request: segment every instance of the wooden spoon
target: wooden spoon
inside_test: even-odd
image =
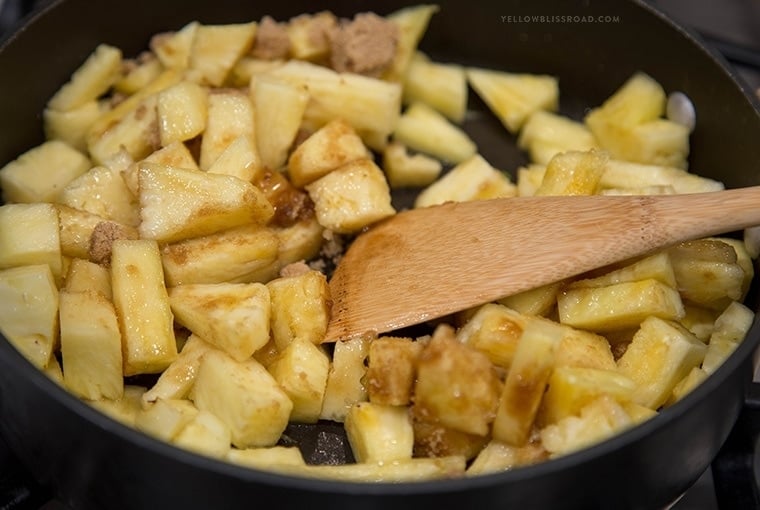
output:
[[[725,233],[760,224],[760,186],[721,191],[675,195],[643,196],[556,196],[505,198],[446,204],[401,212],[356,237],[329,282],[334,306],[325,341],[343,340],[365,335],[377,335],[433,319],[685,241]]]

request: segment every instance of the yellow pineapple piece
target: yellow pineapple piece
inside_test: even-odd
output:
[[[278,271],[279,267],[283,267],[288,264],[304,260],[310,260],[318,255],[324,243],[328,240],[324,237],[325,230],[314,217],[300,221],[288,227],[274,227],[273,230],[279,241],[279,246],[277,260]],[[275,278],[273,276],[268,279]]]
[[[116,82],[120,75],[122,62],[122,53],[120,49],[106,44],[99,44],[84,62],[72,75],[69,81],[60,88],[53,96],[48,103],[48,107],[60,111],[67,111],[80,107],[86,103],[101,96]]]
[[[703,382],[708,377],[709,373],[701,367],[695,366],[690,370],[688,374],[675,385],[670,396],[664,405],[665,407],[672,405],[683,398]]]
[[[255,182],[262,175],[264,168],[260,155],[251,137],[245,135],[241,135],[231,142],[208,169],[208,172],[214,174],[221,174],[233,176],[245,181]]]
[[[720,313],[720,311],[684,303],[685,314],[678,322],[685,327],[700,340],[706,343],[709,341],[710,336],[715,328],[715,321]]]
[[[168,32],[157,34],[150,40],[150,49],[155,53],[157,57],[166,68],[176,68],[183,69],[188,67],[189,63],[190,53],[195,35],[200,23],[195,20],[183,26],[181,29],[175,32]]]
[[[228,89],[217,89],[209,93],[206,122],[201,143],[199,166],[206,171],[225,150],[230,143],[240,136],[246,136],[255,141],[254,114],[253,105],[249,97],[243,91]]]
[[[62,256],[88,259],[90,255],[90,240],[95,229],[100,223],[115,223],[95,214],[73,208],[60,204],[54,205],[58,212],[59,220],[59,233]],[[136,228],[121,224],[117,224],[120,231],[125,233],[126,237],[135,239],[139,236]]]
[[[477,153],[477,147],[475,143],[465,131],[436,110],[424,103],[417,101],[408,106],[398,120],[393,133],[393,139],[402,143],[409,148],[451,163],[460,163],[470,158]]]
[[[360,463],[385,462],[412,458],[414,443],[414,434],[407,408],[403,407],[382,405],[368,402],[360,402],[351,407],[346,417],[344,425],[349,443],[356,461]]]
[[[158,398],[152,403],[138,410],[135,419],[135,426],[138,430],[164,441],[170,442],[195,418],[199,411],[191,401],[184,399],[170,399]]]
[[[364,380],[367,369],[365,364],[371,341],[367,338],[360,337],[355,339],[335,343],[331,364],[324,396],[320,418],[337,422],[344,422],[349,409],[357,402],[367,401],[368,395]]]
[[[226,79],[226,85],[232,87],[240,87],[238,88],[250,87],[252,79],[267,73],[272,70],[284,64],[286,61],[282,59],[276,59],[272,60],[254,57],[250,53],[241,57],[232,68]]]
[[[651,278],[632,282],[624,282],[597,288],[585,288],[567,289],[558,296],[558,309],[560,322],[574,327],[598,332],[615,331],[637,326],[648,317],[653,316],[674,321],[680,319],[685,313],[681,297],[675,289]]]
[[[59,292],[48,264],[36,264],[7,269],[0,271],[0,328],[7,339],[37,368],[43,369],[48,365],[59,339]]]
[[[28,204],[8,204],[0,206],[0,269],[26,265],[45,264],[49,266],[56,281],[60,280],[62,276],[63,265],[61,253],[59,223],[57,210],[52,204],[42,203],[32,203]]]
[[[171,441],[175,446],[192,451],[199,454],[220,459],[224,459],[230,449],[231,435],[231,430],[221,419],[210,412],[200,410],[179,432]]]
[[[600,182],[601,189],[614,188],[640,188],[648,186],[672,186],[676,193],[683,193],[717,191],[724,189],[724,185],[718,181],[699,176],[679,168],[668,166],[630,162],[614,158],[609,161]]]
[[[337,480],[342,482],[381,483],[415,482],[435,480],[448,480],[461,477],[465,473],[466,459],[460,455],[451,455],[434,458],[416,458],[400,460],[389,462],[363,463],[355,463],[336,465],[325,464],[297,466],[280,465],[276,468],[283,473],[295,476],[312,478],[320,480]]]
[[[453,122],[459,124],[463,121],[466,112],[468,96],[468,88],[466,74],[462,65],[432,61],[427,55],[420,51],[416,51],[409,64],[403,83],[403,98],[406,103],[422,102],[444,115]]]
[[[87,151],[87,132],[104,111],[104,105],[97,100],[93,99],[74,109],[63,111],[47,108],[43,112],[43,129],[47,140],[58,140],[83,153]]]
[[[554,309],[557,297],[564,284],[561,282],[556,282],[522,292],[497,300],[497,303],[524,314],[544,316]]]
[[[548,162],[541,185],[533,193],[538,196],[544,195],[591,195],[596,194],[601,177],[605,171],[608,155],[600,151],[591,150],[586,152],[570,151],[559,153]]]
[[[222,85],[236,61],[251,49],[255,37],[257,25],[254,21],[247,23],[234,23],[215,25],[199,25],[194,30],[188,61],[190,74],[197,82],[217,87]]]
[[[277,235],[272,229],[258,225],[247,225],[204,236],[191,238],[161,247],[161,253],[167,285],[172,286],[187,284],[233,283],[262,282],[267,280],[262,277],[262,272],[269,274],[269,269],[278,262],[280,244]]]
[[[527,442],[540,405],[555,364],[555,353],[563,335],[562,327],[548,321],[532,321],[524,329],[519,342],[500,397],[492,429],[493,439],[515,446],[524,446]]]
[[[92,131],[97,129],[100,123],[108,114],[103,115],[91,128],[88,138],[88,150],[95,164],[102,164],[123,149],[135,160],[142,159],[160,147],[160,139],[157,109],[157,95],[150,95],[138,103],[135,108],[126,113],[112,125],[99,135],[94,135]]]
[[[130,95],[140,90],[161,74],[165,67],[153,52],[146,51],[137,56],[137,58],[124,61],[122,76],[115,82],[113,87],[115,92]]]
[[[361,159],[346,164],[313,182],[307,185],[306,189],[314,203],[317,219],[322,226],[338,233],[355,233],[367,226],[392,215],[396,212],[391,202],[390,189],[382,171],[371,159]]]
[[[216,284],[186,284],[169,288],[168,292],[170,305],[176,322],[180,324],[212,345],[224,351],[235,360],[243,361],[251,357],[255,351],[266,344],[269,339],[271,307],[268,288],[260,283],[220,283]]]
[[[111,279],[110,270],[106,267],[81,258],[73,258],[69,264],[64,281],[64,285],[62,289],[70,293],[83,292],[88,291],[98,293],[103,296],[106,300],[112,301]]]
[[[548,459],[548,454],[540,444],[533,443],[529,443],[524,446],[518,447],[492,440],[479,452],[477,456],[469,465],[466,472],[466,476],[474,476],[491,473],[505,471],[520,466],[533,464]]]
[[[741,295],[737,301],[743,301],[745,298],[749,290],[755,274],[754,261],[748,250],[747,246],[743,240],[725,236],[720,237],[708,238],[709,239],[715,239],[723,242],[733,247],[735,251],[737,259],[736,262],[742,269],[744,273]]]
[[[529,164],[529,165],[519,167],[517,171],[517,196],[533,196],[542,183],[544,175],[546,171],[546,166],[538,164]]]
[[[175,340],[173,318],[164,281],[160,255],[157,243],[151,240],[115,240],[112,246],[111,271],[114,303],[119,321],[123,345],[124,376],[144,373],[157,373],[163,371],[177,356],[177,346]]]
[[[290,155],[288,159],[288,176],[293,185],[297,187],[302,187],[324,176],[330,172],[346,164],[357,160],[370,158],[371,154],[360,137],[350,124],[339,117],[329,122],[313,133],[296,148]]]
[[[459,202],[482,199],[516,196],[516,188],[507,174],[495,168],[479,154],[476,154],[455,166],[440,178],[422,190],[415,200],[414,208],[423,207],[440,204],[449,201]]]
[[[257,469],[276,470],[278,466],[305,466],[306,464],[302,454],[299,448],[294,446],[271,446],[273,447],[250,448],[241,449],[235,448],[231,448],[228,452],[225,458],[231,463]]]
[[[482,68],[471,67],[466,69],[468,83],[498,118],[510,133],[517,134],[530,115],[539,110],[556,111],[558,107],[559,97],[558,79],[554,76],[522,73],[513,73]]]
[[[643,321],[623,355],[618,361],[619,370],[630,378],[638,385],[631,400],[654,410],[665,403],[672,392],[675,385],[694,367],[699,365],[704,358],[707,347],[687,330],[677,323],[652,316]]]
[[[337,17],[331,12],[326,10],[311,14],[301,14],[290,19],[286,27],[290,45],[290,57],[296,59],[317,62],[324,60],[330,53],[330,43],[328,35],[337,23]]]
[[[176,399],[184,399],[188,396],[196,377],[201,357],[207,352],[215,348],[196,335],[191,334],[182,347],[177,357],[160,375],[155,384],[142,395],[142,407],[146,408],[159,399],[171,400]]]
[[[741,342],[752,325],[755,313],[741,302],[733,301],[715,320],[714,328],[710,336],[706,353],[701,367],[709,374],[715,371],[735,349]]]
[[[330,359],[323,347],[315,344],[305,338],[297,337],[280,351],[277,357],[267,368],[279,385],[288,396],[293,405],[290,415],[290,421],[300,423],[316,423],[319,418],[325,393],[327,380],[330,367]]]
[[[201,172],[141,162],[138,175],[140,192],[141,221],[139,228],[141,237],[162,242],[171,242],[205,235],[250,223],[265,224],[274,214],[273,208],[261,191],[251,183],[231,176]]]
[[[635,162],[686,169],[688,165],[688,158],[690,151],[689,139],[690,131],[688,127],[670,120],[658,119],[634,127],[612,140],[607,140],[603,146],[618,158]]]
[[[425,345],[417,360],[417,377],[414,387],[414,407],[423,415],[457,431],[483,436],[487,435],[497,407],[501,384],[494,367],[486,355],[456,340],[453,329],[444,325],[438,325],[429,343]],[[446,380],[446,385],[442,386],[440,382]]]
[[[178,141],[183,142],[199,135],[204,131],[206,125],[208,102],[208,93],[205,88],[193,82],[184,80],[158,93],[157,104],[157,110],[160,140],[162,147]]]
[[[85,401],[95,408],[108,416],[112,419],[132,428],[135,428],[136,417],[141,408],[141,399],[142,395],[145,391],[144,387],[137,385],[125,385],[123,396],[119,399],[102,399],[91,401]]]
[[[265,75],[252,79],[250,85],[250,93],[254,110],[254,125],[259,126],[266,126],[266,128],[258,129],[255,134],[257,148],[261,155],[262,164],[272,170],[280,169],[288,161],[288,154],[297,134],[310,97],[307,86],[297,85]]]
[[[569,151],[585,152],[598,148],[595,138],[588,128],[583,123],[559,114],[542,110],[538,110],[531,114],[527,119],[520,132],[517,142],[518,147],[527,151],[533,163],[546,165],[556,154]]]
[[[103,398],[118,399],[123,396],[124,386],[122,371],[122,344],[117,317],[112,303],[101,294],[93,291],[87,292],[72,292],[64,291],[59,294],[60,320],[60,337],[64,382],[66,388],[79,397],[91,400]]]
[[[440,6],[433,4],[419,4],[401,8],[387,15],[386,19],[397,25],[399,36],[395,56],[390,68],[384,72],[382,78],[389,81],[402,81],[406,75],[412,59],[417,50],[419,43],[427,29],[433,15],[440,10]]]
[[[64,387],[63,375],[61,367],[56,357],[52,356],[50,359],[47,366],[42,369],[43,373],[60,386]]]
[[[625,126],[637,125],[660,118],[665,114],[666,94],[661,85],[649,75],[643,72],[636,72],[631,76],[608,98],[604,101],[602,105],[589,112],[586,116],[585,121],[594,132],[596,125],[610,124]]]
[[[299,338],[315,344],[321,343],[324,336],[329,318],[331,304],[329,287],[325,275],[318,270],[310,270],[297,275],[280,277],[267,283],[271,298],[272,308],[272,336],[278,349],[283,350],[293,341]]]
[[[438,160],[420,153],[410,155],[404,145],[396,141],[392,141],[384,148],[382,166],[391,188],[414,187],[424,187],[433,183],[441,174],[443,167],[442,163]]]
[[[67,184],[58,197],[57,202],[63,205],[91,213],[106,219],[111,220],[129,226],[137,226],[140,222],[140,214],[137,200],[118,171],[114,171],[104,166],[96,166]]]
[[[676,288],[676,280],[672,264],[667,251],[662,251],[635,261],[596,277],[582,279],[574,281],[567,286],[568,289],[585,288],[598,288],[621,283],[650,279],[658,281],[672,288]]]
[[[414,445],[413,454],[415,458],[430,457],[460,456],[468,460],[475,458],[489,440],[489,435],[484,436],[463,432],[441,424],[435,416],[428,416],[425,409],[414,405],[409,408],[414,434]]]
[[[147,162],[193,170],[198,170],[199,168],[192,154],[186,145],[179,141],[174,141],[152,153],[142,161]],[[139,187],[137,184],[137,172],[133,172],[134,174],[135,187],[129,186],[135,195],[139,195]],[[128,164],[127,170],[140,167],[133,164]]]
[[[214,350],[205,354],[202,358],[193,388],[191,396],[199,410],[211,413],[219,418],[231,431],[231,443],[238,448],[269,446],[275,446],[287,424],[293,405],[287,395],[263,366],[253,359],[241,363],[234,360],[223,352]]]
[[[91,166],[89,159],[83,154],[60,140],[49,140],[27,151],[0,169],[0,185],[3,191],[3,197],[6,202],[21,202],[25,203],[44,202],[51,202],[55,200],[62,189],[72,180],[86,172]]]
[[[422,344],[409,338],[393,337],[380,337],[370,344],[366,377],[369,401],[375,404],[395,406],[410,405],[415,381],[417,360],[422,349]]]

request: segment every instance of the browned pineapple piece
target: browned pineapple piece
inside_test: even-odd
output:
[[[142,395],[143,408],[160,399],[170,400],[175,399],[185,399],[188,395],[196,377],[201,357],[207,352],[215,348],[196,335],[191,334],[183,346],[177,357],[161,374],[154,385]]]
[[[568,285],[567,289],[584,288],[597,288],[627,282],[633,282],[648,279],[653,279],[676,289],[676,279],[669,255],[665,250],[652,255],[648,256],[625,265],[617,269],[608,271],[601,275],[596,277],[577,280]]]
[[[97,164],[103,164],[120,151],[125,150],[135,160],[142,159],[160,147],[160,139],[156,95],[149,95],[137,103],[134,108],[126,112],[100,132],[101,124],[108,114],[104,114],[93,125],[88,136],[88,149],[92,159]],[[139,99],[139,94],[134,94],[132,98]]]
[[[417,361],[423,345],[409,338],[397,337],[381,337],[370,343],[367,372],[366,376],[368,395],[370,402],[383,405],[401,406],[410,405],[416,374]]]
[[[271,298],[272,308],[272,336],[278,349],[283,350],[293,341],[299,338],[315,344],[320,344],[325,334],[329,317],[331,302],[329,289],[325,275],[319,271],[313,270],[307,270],[301,274],[281,277],[267,283]]]
[[[473,459],[489,440],[489,436],[484,436],[468,433],[443,425],[436,417],[427,415],[426,409],[411,405],[410,412],[414,434],[414,457],[429,457],[440,458],[454,456],[460,456],[466,459]]]
[[[339,422],[343,422],[349,410],[355,403],[367,400],[367,390],[364,382],[367,369],[365,362],[367,357],[371,339],[360,337],[352,340],[338,342],[334,344],[333,355],[323,402],[320,418]]]
[[[329,35],[336,24],[337,18],[332,12],[324,10],[313,14],[302,14],[290,19],[286,27],[290,44],[290,54],[292,58],[317,62],[322,61],[329,55],[330,47]]]
[[[79,292],[93,292],[101,294],[108,302],[112,300],[111,278],[110,271],[107,267],[94,263],[84,259],[74,258],[70,263],[64,281],[64,286],[62,290],[72,293]]]
[[[497,302],[520,313],[544,316],[553,310],[556,306],[556,302],[557,296],[564,285],[563,282],[555,282],[509,296],[498,300]]]
[[[315,344],[305,338],[297,337],[281,350],[275,359],[267,368],[279,385],[285,392],[293,404],[289,421],[301,423],[316,423],[319,418],[326,389],[326,385],[330,366],[330,359],[323,347]]]
[[[596,193],[602,176],[605,170],[608,157],[607,153],[591,150],[586,152],[570,151],[559,153],[548,162],[541,185],[535,191],[534,195],[592,195]]]
[[[96,166],[67,184],[58,197],[57,202],[61,204],[97,215],[103,218],[133,227],[140,223],[138,202],[136,198],[129,189],[120,172],[112,170],[104,166]]]
[[[520,447],[516,447],[492,440],[481,450],[469,466],[466,473],[469,476],[473,476],[490,473],[504,471],[520,466],[533,464],[548,459],[548,452],[541,446],[540,442],[532,442]]]
[[[125,60],[122,65],[123,72],[119,79],[114,84],[113,88],[115,92],[130,95],[138,91],[146,86],[153,80],[160,75],[165,67],[152,51],[144,51],[135,58]]]
[[[123,233],[127,238],[138,239],[138,232],[136,228],[121,224],[117,224],[97,215],[59,204],[55,204],[58,212],[60,229],[59,234],[62,254],[67,257],[71,257],[87,259],[90,257],[90,242],[93,232],[100,223],[111,223],[118,226],[118,230]]]
[[[190,75],[197,82],[217,87],[221,86],[230,71],[239,58],[249,51],[253,44],[257,26],[255,22],[232,24],[234,23],[215,25],[199,25],[194,31],[188,60]]]
[[[344,424],[348,440],[356,461],[362,463],[385,462],[412,458],[414,443],[414,432],[407,408],[402,406],[394,406],[384,405],[368,402],[361,402],[354,405],[349,411]]]
[[[250,97],[242,91],[231,89],[214,89],[208,96],[208,104],[206,122],[201,143],[199,166],[206,171],[233,141],[240,136],[245,136],[255,141],[254,116],[253,106]]]

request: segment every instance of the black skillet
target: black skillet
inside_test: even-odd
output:
[[[709,465],[727,437],[741,409],[750,379],[752,355],[760,339],[760,326],[755,324],[745,341],[716,373],[686,398],[651,421],[595,447],[542,464],[477,478],[407,484],[355,484],[294,478],[234,466],[176,449],[115,423],[72,397],[30,366],[4,339],[0,337],[0,434],[41,482],[54,488],[60,500],[74,509],[251,508],[269,503],[284,508],[486,508],[665,508],[687,490]],[[668,90],[686,92],[697,108],[697,125],[691,139],[690,170],[736,187],[760,184],[760,116],[757,103],[717,55],[706,49],[700,40],[641,1],[561,0],[515,1],[445,2],[433,19],[420,47],[435,59],[508,70],[554,74],[560,78],[561,111],[579,119],[587,107],[599,104],[636,70],[646,71]],[[34,17],[0,47],[0,166],[42,140],[40,115],[46,101],[99,42],[120,46],[126,55],[137,55],[153,33],[179,28],[192,19],[207,23],[242,22],[269,14],[282,21],[300,13],[329,9],[342,16],[369,10],[384,14],[409,4],[401,1],[253,2],[214,0],[101,2],[63,0]],[[526,159],[515,147],[515,142],[472,94],[467,126],[485,158],[497,167],[512,172]],[[293,429],[308,458],[347,458],[351,454],[340,440],[340,426]],[[757,290],[753,287],[746,304],[758,310]]]

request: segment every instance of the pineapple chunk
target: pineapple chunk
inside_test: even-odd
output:
[[[106,219],[112,220],[128,226],[137,226],[140,222],[138,203],[135,197],[129,189],[121,174],[103,166],[96,166],[70,182],[61,192],[57,200],[60,204],[91,213]]]
[[[160,140],[157,107],[157,95],[150,95],[141,101],[112,125],[99,135],[93,134],[93,130],[98,129],[100,123],[108,114],[103,115],[91,128],[88,138],[88,148],[93,161],[98,164],[102,164],[123,149],[135,160],[142,159],[160,147]]]
[[[657,119],[664,115],[666,103],[666,95],[661,85],[649,75],[643,72],[636,72],[631,76],[600,106],[589,112],[584,119],[594,133],[601,132],[606,125],[633,126]]]
[[[329,122],[312,134],[297,147],[288,158],[288,175],[292,184],[297,187],[302,187],[324,176],[333,170],[357,160],[371,158],[371,154],[360,137],[350,124],[342,119],[338,118]]]
[[[702,369],[709,374],[715,371],[739,345],[752,325],[754,318],[754,312],[739,302],[734,301],[726,308],[716,320],[708,342],[708,347],[702,365]]]
[[[558,195],[592,195],[596,193],[601,177],[604,172],[608,158],[607,153],[592,150],[587,152],[570,151],[557,154],[548,162],[541,185],[535,191],[535,196]]]
[[[98,293],[108,301],[112,301],[111,277],[109,269],[100,265],[84,259],[76,258],[71,260],[66,273],[65,284],[62,290],[72,293],[89,291]]]
[[[538,110],[557,111],[559,99],[558,79],[553,76],[521,73],[512,73],[488,69],[471,67],[466,69],[468,83],[496,116],[510,133],[516,134],[531,115]]]
[[[682,301],[677,290],[651,278],[632,282],[625,282],[597,288],[581,288],[564,290],[558,297],[558,309],[560,322],[574,327],[598,332],[615,331],[638,326],[642,321],[651,316],[672,320],[679,320],[685,313]]]
[[[414,187],[424,187],[433,183],[441,174],[443,166],[439,160],[420,153],[409,155],[405,146],[399,142],[393,141],[388,143],[383,152],[383,168],[391,188]]]
[[[686,303],[684,304],[685,314],[678,322],[685,327],[700,340],[707,343],[711,335],[715,328],[715,321],[719,315],[720,311],[710,309]]]
[[[141,237],[162,242],[172,242],[193,237],[198,237],[252,222],[262,224],[266,223],[274,214],[273,208],[261,191],[249,182],[230,176],[183,169],[141,162],[138,175],[140,192],[141,221],[139,228]]]
[[[226,80],[226,86],[242,88],[250,87],[252,80],[256,77],[266,74],[270,71],[284,64],[286,61],[282,59],[276,59],[272,60],[254,57],[249,53],[238,60],[231,70]]]
[[[298,423],[316,423],[319,418],[325,393],[327,380],[330,367],[330,360],[323,347],[319,346],[304,338],[297,337],[284,348],[280,352],[274,361],[267,368],[279,385],[287,394],[293,405],[290,415],[290,421]]]
[[[664,405],[665,407],[672,405],[683,398],[703,382],[709,375],[708,371],[700,367],[696,366],[691,369],[689,373],[675,385],[670,396]],[[709,353],[709,347],[705,358],[706,360]]]
[[[547,459],[547,453],[540,444],[534,443],[529,443],[521,447],[516,447],[492,440],[479,452],[477,456],[468,467],[466,472],[467,476],[473,476],[504,471],[520,466],[533,464]]]
[[[435,458],[416,458],[400,460],[389,462],[365,463],[355,463],[336,465],[323,464],[319,465],[289,466],[281,465],[277,467],[279,471],[295,476],[311,478],[319,480],[336,480],[342,483],[349,482],[370,483],[374,484],[381,483],[416,482],[436,480],[448,480],[461,477],[465,473],[466,459],[458,454]]]
[[[663,119],[658,119],[634,127],[615,138],[607,140],[602,146],[609,150],[615,157],[630,161],[686,169],[688,165],[688,158],[690,150],[689,141],[690,131],[688,127],[675,122]]]
[[[388,406],[366,402],[360,402],[351,407],[348,413],[344,424],[348,441],[357,462],[362,463],[385,462],[412,458],[414,443],[414,434],[407,407]]]
[[[463,66],[456,64],[449,64],[432,61],[424,53],[417,51],[412,58],[403,81],[403,98],[406,103],[422,102],[444,115],[450,120],[458,124],[463,122],[467,107],[468,91],[467,79]]]
[[[158,398],[155,402],[138,410],[135,419],[135,426],[138,430],[164,441],[169,442],[176,438],[179,434],[197,415],[199,411],[191,401],[183,399],[170,399]]]
[[[476,154],[455,166],[442,177],[425,188],[417,197],[414,204],[414,208],[425,207],[440,204],[449,201],[461,202],[473,200],[515,196],[517,190],[508,175],[491,166],[480,154]]]
[[[59,204],[55,205],[59,218],[59,233],[62,255],[68,257],[88,259],[90,255],[90,241],[95,228],[102,223],[115,223],[97,215]],[[136,239],[138,235],[137,229],[123,224],[117,224],[120,231],[124,233],[126,237]]]
[[[493,303],[489,303],[479,307],[472,317],[457,332],[457,340],[487,355],[490,361],[496,365],[508,370],[512,363],[519,340],[529,319],[523,315],[505,306]]]
[[[559,293],[563,286],[563,282],[556,282],[522,292],[497,300],[497,303],[505,306],[523,314],[543,316],[553,310],[556,305],[556,300]]]
[[[489,436],[483,436],[464,432],[445,426],[434,416],[428,416],[425,409],[412,404],[410,411],[414,435],[414,444],[413,453],[414,457],[434,457],[461,456],[466,459],[473,459],[489,441]]]
[[[402,81],[406,75],[412,59],[433,15],[440,10],[440,6],[433,4],[420,4],[402,8],[387,15],[386,19],[397,25],[399,36],[395,56],[390,68],[385,71],[382,77],[386,80],[398,82]]]
[[[120,75],[122,62],[122,53],[120,49],[106,44],[99,44],[78,69],[72,75],[69,81],[60,88],[48,102],[48,107],[60,111],[67,111],[75,109],[101,96],[116,82]]]
[[[177,346],[175,340],[173,318],[166,289],[164,285],[162,265],[157,242],[149,240],[117,240],[113,242],[111,265],[113,297],[122,335],[124,371],[125,376],[143,373],[155,373],[163,371],[177,356]]]
[[[64,382],[66,388],[79,397],[91,400],[97,400],[102,398],[117,399],[123,397],[124,385],[122,370],[122,344],[117,317],[112,303],[98,292],[72,292],[64,291],[59,294],[60,320],[60,337]]]
[[[158,93],[157,104],[157,109],[160,141],[162,146],[167,146],[174,142],[183,142],[191,139],[201,134],[206,126],[208,102],[208,92],[201,86],[191,81],[182,81]]]
[[[404,406],[410,404],[415,381],[417,360],[422,349],[422,344],[409,338],[391,337],[381,337],[370,343],[368,366],[366,376],[369,401],[375,404],[394,406]]]
[[[271,229],[258,225],[247,225],[200,237],[196,237],[163,246],[161,252],[167,286],[174,286],[186,284],[237,283],[245,283],[255,281],[264,281],[260,276],[263,271],[267,271],[277,262],[279,254],[279,242],[276,234]]]
[[[115,92],[130,95],[138,91],[146,86],[161,74],[164,68],[161,62],[154,53],[146,51],[142,53],[135,59],[125,61],[123,66],[124,70],[123,74],[116,82],[113,87]]]
[[[60,192],[69,182],[86,172],[91,166],[89,159],[83,154],[60,140],[49,140],[27,151],[0,169],[0,185],[3,191],[3,197],[6,202],[18,202],[29,203],[54,201]]]
[[[306,189],[314,203],[317,219],[322,226],[335,232],[344,234],[355,233],[367,226],[396,213],[391,201],[390,190],[382,170],[370,159],[360,159],[344,165],[306,186]]]
[[[130,427],[135,427],[136,419],[137,415],[141,408],[141,397],[145,391],[144,387],[137,385],[125,385],[122,398],[114,400],[110,399],[101,399],[93,401],[85,401],[94,408],[107,415],[112,419]]]
[[[724,189],[724,185],[720,182],[693,174],[682,169],[668,166],[661,166],[623,161],[614,158],[609,160],[605,171],[601,178],[600,185],[602,189],[615,188],[640,188],[650,186],[672,186],[676,193],[688,193],[718,191]]]
[[[172,287],[168,290],[169,302],[176,321],[180,324],[212,345],[224,351],[235,360],[243,361],[251,357],[254,352],[265,345],[269,339],[271,307],[268,288],[260,283],[220,283],[216,284],[189,284]]]
[[[337,17],[331,12],[326,10],[311,14],[302,14],[290,19],[286,27],[290,45],[290,56],[294,59],[317,62],[322,61],[330,54],[330,41],[328,35],[337,24]]]
[[[195,380],[202,356],[207,352],[215,348],[196,335],[191,334],[183,346],[177,357],[161,374],[154,385],[142,395],[143,408],[147,408],[151,404],[160,399],[170,400],[175,399],[183,399],[187,397]]]
[[[320,419],[343,422],[350,408],[357,402],[367,401],[368,396],[364,381],[367,369],[365,362],[368,355],[370,340],[362,337],[350,340],[338,342],[334,344],[333,356],[320,415]]]
[[[234,360],[223,352],[213,350],[208,352],[202,357],[192,392],[192,398],[199,410],[208,412],[218,417],[230,429],[232,445],[239,448],[270,446],[275,445],[286,427],[293,405],[287,395],[262,365],[252,359],[241,363]]]
[[[567,289],[586,288],[599,288],[622,283],[651,279],[658,281],[672,288],[676,288],[676,277],[667,251],[662,251],[655,254],[630,263],[618,269],[607,272],[597,277],[577,280],[568,285]]]
[[[319,223],[315,217],[302,220],[288,227],[274,227],[273,230],[279,241],[279,245],[276,271],[288,264],[304,260],[310,260],[317,256],[322,248],[323,244],[330,239],[325,238],[326,232],[324,228]],[[276,273],[268,279],[274,278],[277,273]]]
[[[544,175],[546,171],[546,166],[538,164],[532,164],[519,167],[517,171],[517,196],[533,196],[542,183]]]
[[[43,125],[45,136],[47,141],[56,140],[61,141],[83,153],[87,151],[87,134],[94,123],[104,111],[103,105],[98,100],[92,100],[75,109],[64,111],[59,111],[47,107],[43,112]]]
[[[666,402],[676,384],[687,375],[692,368],[699,365],[704,358],[707,347],[687,330],[677,323],[652,316],[643,321],[623,355],[618,361],[620,371],[634,381],[637,386],[631,400],[654,410]]]
[[[58,315],[59,303],[59,293],[49,266],[45,263],[36,265],[28,265],[0,271],[0,328],[7,339],[33,364],[40,369],[44,369],[48,364],[58,341],[59,321]]]
[[[195,35],[200,23],[195,20],[183,26],[179,31],[156,34],[150,41],[150,49],[155,53],[157,57],[166,68],[175,68],[184,69],[189,66],[191,49]]]
[[[200,170],[192,154],[186,145],[180,141],[175,141],[153,152],[143,160],[143,162],[156,163],[161,165],[177,167],[192,170]],[[138,173],[139,165],[129,163],[122,172],[129,172],[131,177],[124,176],[128,185],[135,196],[139,195]]]
[[[547,164],[556,154],[569,151],[576,151],[583,152],[598,148],[595,138],[588,128],[582,123],[559,114],[541,110],[539,110],[530,115],[521,130],[517,142],[518,147],[527,151],[533,163],[540,164]]]
[[[352,126],[362,137],[366,144],[375,149],[381,149],[387,138],[393,131],[400,115],[402,91],[400,84],[351,73],[338,73],[320,65],[295,60],[291,60],[283,65],[271,70],[270,75],[288,82],[297,87],[307,87],[311,97],[304,113],[304,120],[312,125],[321,126],[336,118],[342,118]]]
[[[241,135],[231,142],[208,169],[208,172],[214,174],[221,174],[233,176],[245,181],[254,182],[261,177],[264,170],[258,150],[250,137],[246,135]]]
[[[549,379],[555,364],[555,353],[564,333],[560,326],[548,321],[532,321],[524,329],[519,342],[500,397],[492,430],[493,439],[515,446],[524,446],[527,442]]]
[[[440,113],[424,103],[418,101],[409,105],[400,117],[393,132],[393,139],[410,148],[450,163],[460,163],[470,158],[477,153],[477,146],[467,133]]]
[[[255,131],[256,145],[261,155],[262,164],[272,170],[280,169],[288,161],[288,153],[296,137],[310,97],[307,86],[303,85],[297,85],[265,75],[251,80],[250,87],[250,93],[254,110],[254,125],[265,127]]]
[[[302,339],[315,344],[320,344],[325,334],[329,317],[331,301],[329,288],[326,277],[322,272],[315,270],[310,270],[298,275],[277,278],[267,283],[271,298],[272,308],[272,336],[278,349],[283,350],[292,342],[297,339]]]
[[[501,385],[494,367],[486,355],[456,340],[452,328],[440,324],[436,329],[430,342],[426,344],[419,356],[417,366],[417,377],[414,387],[414,407],[423,415],[457,431],[483,436],[487,435],[497,407]],[[446,385],[441,385],[441,381],[446,381]]]
[[[201,142],[199,166],[206,171],[234,140],[240,136],[247,136],[253,143],[255,139],[254,116],[253,105],[249,97],[242,91],[227,89],[214,89],[208,96],[208,105],[205,129]]]
[[[745,298],[749,290],[753,280],[755,271],[753,257],[752,258],[743,240],[724,236],[725,237],[708,238],[718,240],[730,245],[734,248],[737,258],[736,263],[742,268],[744,275],[741,294],[737,301],[743,301]]]
[[[199,25],[193,31],[192,41],[188,60],[190,75],[201,84],[218,87],[222,85],[233,66],[238,60],[252,48],[258,24],[254,22],[245,23],[213,25]]]
[[[306,464],[299,447],[273,446],[272,447],[252,448],[240,449],[236,448],[232,448],[227,452],[226,460],[231,463],[257,469],[276,470],[278,466],[305,466]]]
[[[52,204],[42,203],[30,204],[8,204],[0,206],[0,269],[26,265],[47,264],[50,268],[57,282],[61,279],[63,266],[61,252],[59,222],[57,210]]]
[[[184,449],[200,454],[215,458],[224,459],[230,450],[231,432],[228,426],[219,418],[212,413],[200,410],[181,430],[172,440],[172,444]]]

